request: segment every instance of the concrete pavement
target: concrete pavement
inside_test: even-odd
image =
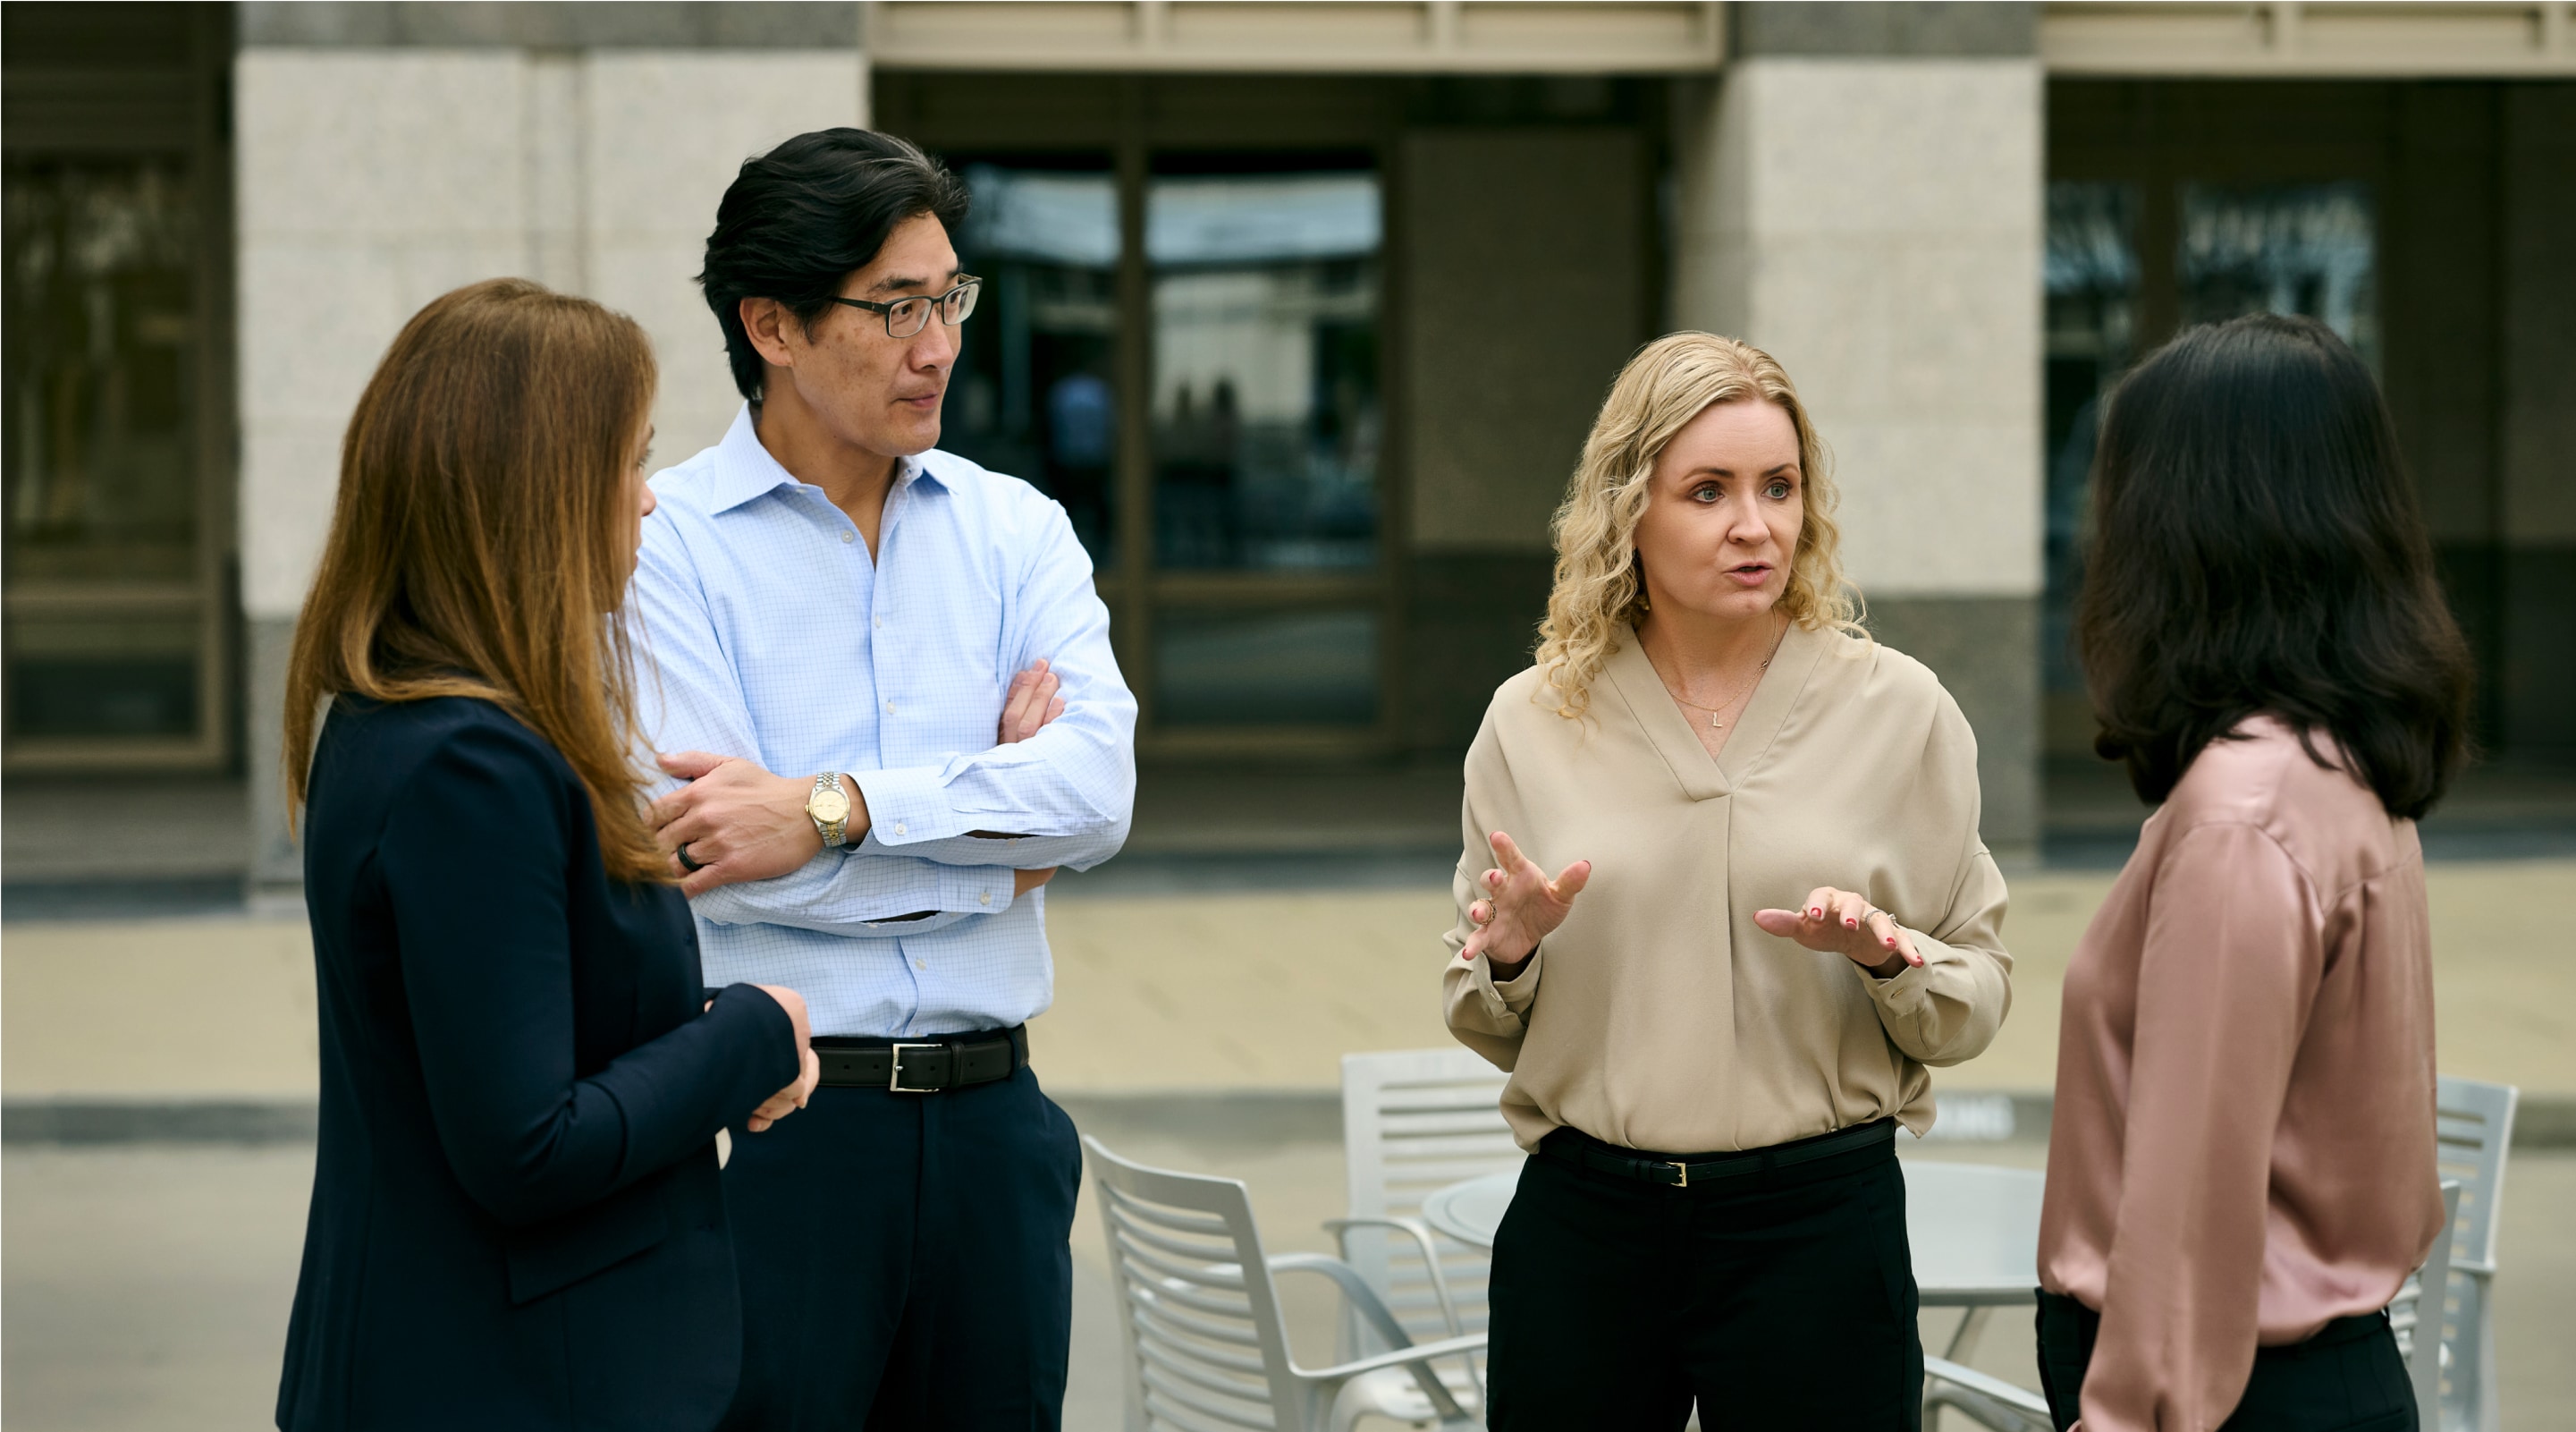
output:
[[[1167,894],[1086,894],[1074,885],[1049,904],[1049,929],[1058,964],[1057,1005],[1032,1025],[1037,1062],[1053,1089],[1092,1094],[1332,1090],[1342,1052],[1446,1044],[1439,1013],[1440,933],[1451,919],[1445,888],[1259,889]],[[234,916],[129,922],[11,923],[0,931],[0,1086],[11,1101],[311,1100],[317,1051],[309,947],[301,923]],[[2445,1073],[2518,1084],[2535,1100],[2576,1100],[2576,962],[2561,958],[2563,911],[2576,908],[2576,860],[2434,865],[2428,875],[2434,915],[2440,1060]],[[2005,935],[2016,959],[2014,1009],[1992,1049],[1937,1079],[1948,1090],[2044,1091],[2052,1084],[2059,989],[2068,956],[2112,878],[2107,872],[2041,872],[2018,875]]]
[[[315,1085],[315,1032],[309,949],[300,923],[235,916],[56,923],[14,921],[0,928],[0,1083],[11,1107],[5,1163],[5,1394],[0,1421],[25,1432],[266,1426],[310,1183],[310,1143],[238,1141],[293,1133]],[[1342,1168],[1330,1101],[1344,1050],[1442,1045],[1437,996],[1447,892],[1415,878],[1315,889],[1288,856],[1272,877],[1252,858],[1248,888],[1201,889],[1190,879],[1069,880],[1050,904],[1049,925],[1059,964],[1058,1004],[1034,1026],[1037,1067],[1049,1087],[1125,1155],[1245,1178],[1273,1249],[1325,1248],[1320,1221],[1342,1211]],[[2576,860],[2433,866],[2441,1059],[2446,1072],[2521,1084],[2543,1110],[2576,1102],[2576,963],[2557,958],[2559,911],[2576,906]],[[2557,1352],[2576,1320],[2576,1232],[2555,1214],[2576,1196],[2576,1152],[2525,1150],[2507,1178],[2498,1294],[2507,1428],[2519,1432],[2576,1426],[2576,1368]],[[1992,1051],[1938,1079],[1945,1090],[2045,1091],[2053,1065],[2058,988],[2068,954],[2111,878],[2106,872],[2019,874],[2007,936],[2017,958],[2015,1009]],[[1087,1193],[1076,1229],[1077,1317],[1069,1428],[1106,1432],[1119,1424],[1119,1351],[1097,1216]],[[136,1113],[116,1128],[201,1140],[80,1145],[28,1140],[65,1109]],[[1906,1155],[2031,1164],[2045,1155],[2026,1127],[2022,1143],[1907,1146]],[[2028,1340],[2005,1318],[1986,1334],[1979,1365],[2029,1385]],[[1291,1280],[1291,1328],[1313,1358],[1330,1348],[1330,1303]]]

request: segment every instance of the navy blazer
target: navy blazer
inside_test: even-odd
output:
[[[465,699],[379,704],[339,697],[318,743],[303,830],[306,884],[318,977],[321,1081],[316,1177],[277,1410],[280,1429],[709,1428],[734,1394],[742,1349],[739,1295],[712,1139],[799,1074],[790,1018],[772,998],[748,985],[727,988],[707,1013],[692,917],[676,889],[608,879],[586,791],[558,751],[491,703]]]

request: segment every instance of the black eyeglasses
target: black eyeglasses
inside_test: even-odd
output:
[[[831,302],[881,314],[888,336],[898,339],[913,337],[925,328],[935,307],[944,325],[957,326],[974,312],[981,282],[980,277],[962,276],[956,286],[937,297],[913,296],[888,303],[834,296]]]

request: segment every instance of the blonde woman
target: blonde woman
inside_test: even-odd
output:
[[[1531,1158],[1497,1238],[1492,1276],[1492,1428],[1682,1428],[1696,1398],[1742,1427],[1917,1428],[1922,1365],[1894,1131],[1928,1129],[1934,1109],[1926,1067],[1969,1059],[1989,1043],[2009,1007],[2004,885],[1980,838],[1974,736],[1930,671],[1860,633],[1843,579],[1822,448],[1788,377],[1766,353],[1724,337],[1681,332],[1648,345],[1624,369],[1599,415],[1556,521],[1556,580],[1536,664],[1498,689],[1465,764],[1465,838],[1446,986],[1447,1022],[1461,1041],[1512,1074],[1502,1107]]]

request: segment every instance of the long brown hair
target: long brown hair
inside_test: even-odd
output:
[[[627,631],[616,615],[628,576],[625,470],[657,387],[648,337],[630,317],[521,279],[494,279],[457,289],[428,304],[400,331],[360,399],[343,443],[340,484],[329,534],[296,633],[288,679],[284,749],[290,809],[306,799],[316,725],[324,698],[344,692],[384,703],[468,696],[494,702],[559,750],[587,788],[607,872],[624,880],[662,879],[665,866],[643,821]]]

